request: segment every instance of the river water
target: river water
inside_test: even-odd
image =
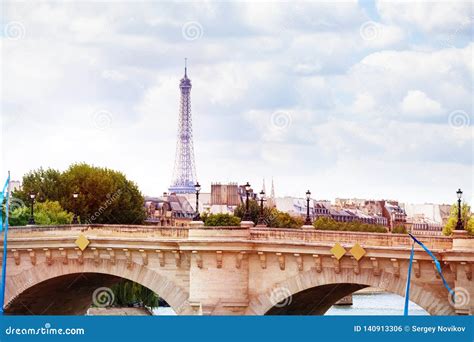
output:
[[[353,294],[353,305],[347,306],[332,306],[325,315],[403,315],[404,303],[404,298],[394,294],[381,292],[383,293],[363,294]],[[409,315],[429,315],[425,310],[414,303],[410,301],[409,306]]]
[[[403,315],[404,302],[404,298],[395,294],[385,293],[372,293],[368,294],[353,294],[353,305],[347,306],[333,306],[325,315]],[[409,315],[429,315],[426,311],[414,303],[410,302],[409,309]],[[161,307],[154,310],[153,311],[155,315],[175,315],[174,311],[168,307]]]

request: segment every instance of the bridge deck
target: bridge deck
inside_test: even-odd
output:
[[[190,237],[189,232],[197,228],[179,227],[160,227],[137,225],[76,225],[11,227],[9,231],[11,239],[26,237],[31,238],[35,237],[74,236],[81,232],[86,232],[98,237],[112,236],[117,237],[124,236],[128,237],[132,234],[136,237],[186,239]],[[249,240],[267,241],[324,242],[356,242],[371,245],[395,247],[396,246],[411,246],[412,241],[410,237],[405,234],[376,233],[341,231],[335,231],[308,229],[282,228],[270,228],[253,227],[249,229],[250,233]],[[440,249],[452,249],[452,237],[423,235],[418,238],[429,247]],[[211,231],[244,231],[248,229],[237,226],[227,227],[206,227],[197,229]]]

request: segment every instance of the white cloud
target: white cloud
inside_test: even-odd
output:
[[[442,108],[439,102],[435,101],[427,96],[424,92],[417,90],[410,90],[407,94],[403,99],[401,104],[401,108],[403,112],[409,115],[421,116],[423,117],[436,116],[442,113]]]
[[[339,82],[346,91],[357,94],[361,91],[371,95],[377,102],[379,115],[397,117],[399,104],[404,109],[408,109],[408,105],[414,106],[413,102],[418,99],[428,106],[426,110],[433,110],[432,116],[426,113],[425,118],[436,117],[443,113],[447,116],[449,112],[461,108],[470,112],[472,90],[471,86],[472,68],[472,44],[462,49],[447,48],[429,52],[408,50],[400,51],[386,51],[376,52],[368,55],[352,67],[346,77],[340,77]],[[423,98],[420,92],[429,95],[429,99]],[[413,89],[419,92],[410,93]]]
[[[402,42],[405,37],[405,33],[400,27],[393,25],[387,25],[370,21],[364,23],[360,26],[359,31],[362,41],[366,47],[373,48],[387,48],[395,46]]]
[[[123,81],[127,79],[126,75],[117,70],[103,70],[101,74],[102,77],[106,79],[109,79],[115,81]]]
[[[353,108],[355,112],[361,113],[361,114],[373,111],[376,105],[376,101],[374,99],[370,94],[366,93],[356,94],[356,98],[353,104]]]
[[[3,166],[18,175],[38,166],[64,168],[74,161],[85,161],[122,170],[148,194],[159,194],[169,186],[174,158],[179,98],[178,84],[183,72],[183,57],[189,57],[189,75],[193,82],[192,103],[197,172],[203,185],[218,181],[249,181],[260,184],[261,178],[275,176],[278,195],[298,194],[313,186],[317,196],[330,199],[341,195],[415,198],[437,202],[451,197],[451,180],[440,187],[440,175],[449,174],[469,192],[472,185],[472,156],[465,153],[472,144],[472,125],[456,129],[449,126],[449,113],[458,109],[472,116],[472,44],[462,40],[465,29],[456,31],[456,23],[465,15],[462,4],[449,9],[437,5],[423,14],[424,4],[402,4],[399,8],[385,3],[377,3],[380,17],[376,39],[362,39],[360,26],[371,20],[360,3],[354,1],[346,4],[312,3],[139,3],[117,3],[112,6],[96,3],[8,3],[5,22],[18,21],[25,27],[24,39],[14,40],[2,37],[2,82]],[[194,41],[183,39],[181,26],[188,21],[198,21],[203,28],[202,37]],[[453,47],[433,42],[428,35],[418,35],[419,31],[452,34]],[[110,113],[110,122],[105,129],[98,129],[94,116],[100,109]],[[430,177],[423,177],[427,164],[430,169]],[[40,151],[30,155],[29,145]],[[419,189],[440,189],[424,193]]]
[[[381,17],[388,22],[410,26],[411,25],[426,32],[439,32],[449,30],[455,30],[459,29],[461,25],[465,25],[466,21],[472,21],[473,10],[472,3],[465,1],[440,1],[436,2],[422,1],[416,1],[398,2],[382,0],[378,0],[376,6]]]

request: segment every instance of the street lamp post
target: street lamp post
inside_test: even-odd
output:
[[[461,200],[463,192],[462,193],[461,189],[457,189],[459,190],[456,192],[458,199],[458,215],[457,222],[455,230],[464,230],[462,219],[461,210],[462,212],[461,205]]]
[[[246,221],[251,221],[250,213],[249,208],[249,198],[251,185],[247,182],[244,187],[245,187],[246,197],[246,205],[245,212],[243,220]]]
[[[196,211],[195,215],[193,219],[193,221],[201,221],[199,210],[199,194],[201,190],[201,187],[198,181],[195,185],[196,199]]]
[[[310,193],[309,189],[306,193],[307,211],[306,216],[305,225],[310,225],[312,224],[310,216],[309,204],[311,195],[311,191]]]
[[[35,225],[34,214],[34,203],[36,195],[36,194],[32,192],[28,195],[30,196],[31,206],[31,210],[30,217],[28,223],[30,225]]]
[[[76,192],[73,193],[74,209],[74,214],[72,222],[72,224],[77,224],[79,223],[77,215],[77,201],[79,194]]]
[[[259,197],[260,203],[260,214],[258,219],[257,226],[266,226],[264,215],[264,209],[263,205],[265,200],[265,192],[262,190],[260,193],[260,199]]]

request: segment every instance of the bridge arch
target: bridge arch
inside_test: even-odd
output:
[[[377,276],[369,269],[361,269],[359,274],[355,274],[352,269],[341,269],[340,273],[336,273],[331,269],[324,269],[320,272],[311,269],[279,282],[274,283],[252,298],[246,311],[246,315],[303,314],[323,314],[340,299],[358,290],[369,286],[379,288],[387,292],[403,296],[405,295],[406,278],[402,276],[396,276],[392,273],[383,271]],[[441,283],[435,285],[412,281],[410,293],[410,300],[420,306],[431,315],[455,315],[454,308],[450,305],[447,292]],[[308,302],[313,304],[305,306]]]
[[[16,274],[7,275],[8,281],[6,291],[6,313],[41,314],[51,314],[51,310],[44,308],[38,312],[28,312],[27,303],[38,306],[43,304],[31,301],[32,293],[38,295],[51,296],[51,305],[54,305],[55,296],[64,295],[64,291],[53,292],[55,288],[61,290],[64,285],[78,283],[77,287],[73,285],[67,298],[79,304],[80,300],[73,296],[80,296],[79,292],[73,293],[81,288],[81,279],[85,278],[84,284],[88,285],[90,290],[87,294],[86,302],[80,304],[87,304],[87,309],[92,302],[93,290],[100,287],[107,287],[122,279],[130,280],[140,284],[152,290],[167,302],[176,313],[181,315],[192,314],[192,309],[188,301],[188,292],[179,286],[171,279],[144,265],[133,262],[130,267],[125,260],[117,260],[115,264],[107,263],[95,264],[93,260],[85,259],[83,263],[71,262],[67,264],[57,263],[49,265],[45,262],[39,263],[32,267]],[[86,312],[79,307],[76,312],[66,303],[63,313],[59,310],[52,310],[52,314],[82,314]]]

